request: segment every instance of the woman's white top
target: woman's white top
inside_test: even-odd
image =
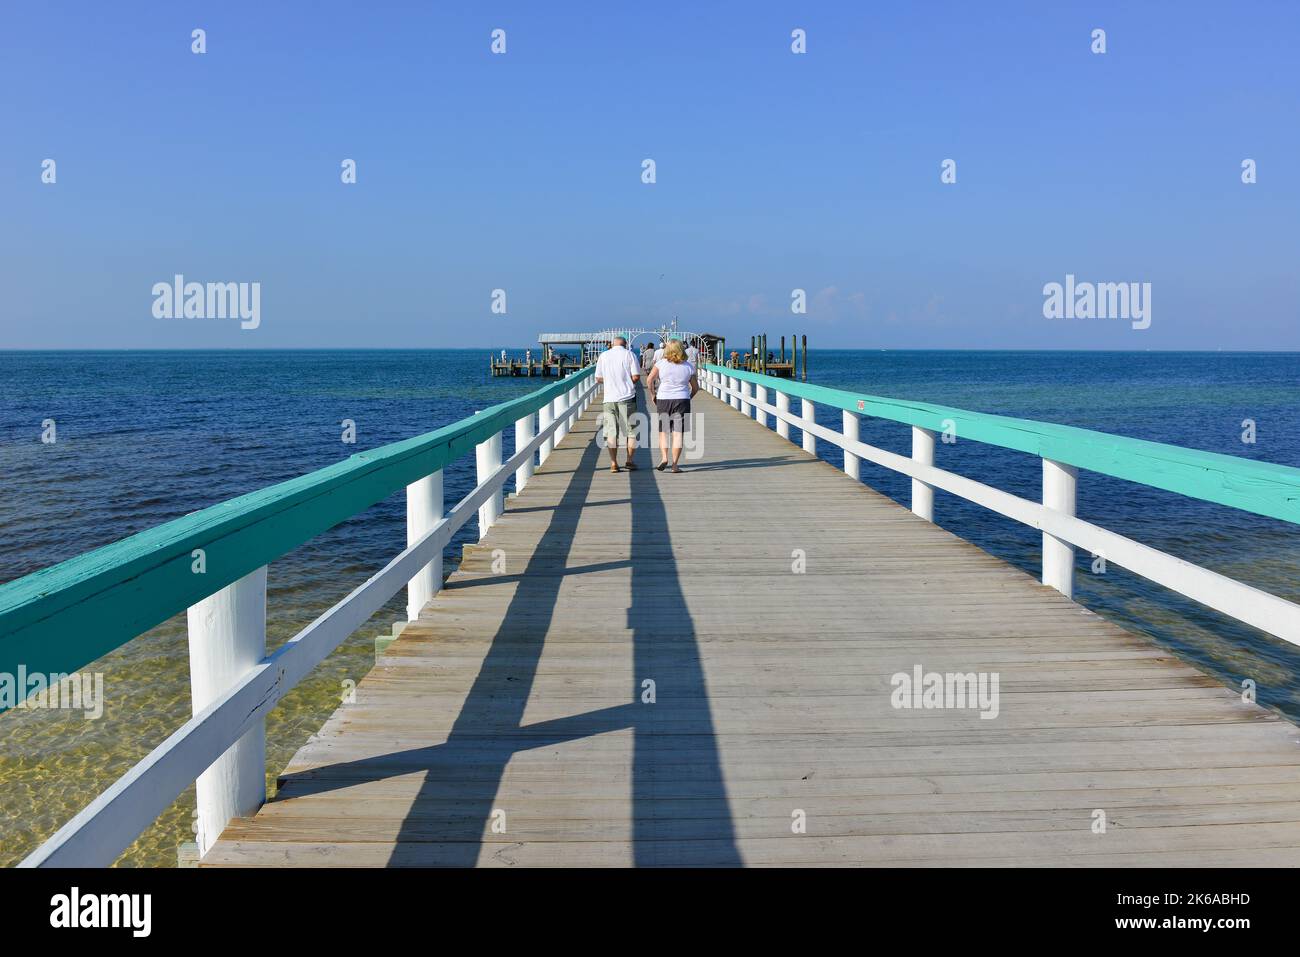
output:
[[[691,394],[690,389],[690,381],[695,373],[694,367],[688,362],[674,363],[666,359],[660,359],[655,365],[659,376],[656,391],[656,399],[689,399]]]

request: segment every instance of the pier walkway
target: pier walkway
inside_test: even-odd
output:
[[[699,393],[703,456],[678,475],[654,471],[644,450],[638,471],[615,475],[594,437],[600,405],[591,405],[438,592],[281,776],[277,794],[254,815],[233,820],[202,859],[205,866],[571,865],[1300,865],[1300,731],[1149,642],[1103,620],[1060,593],[884,497],[717,398]],[[917,671],[998,676],[996,717],[975,707],[897,708],[891,677]],[[744,536],[725,531],[757,513],[764,523]]]

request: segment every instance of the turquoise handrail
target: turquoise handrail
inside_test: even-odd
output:
[[[809,400],[816,404],[941,432],[952,425],[959,439],[967,439],[1035,455],[1091,471],[1300,525],[1300,469],[1067,426],[846,391],[709,364],[708,370]]]
[[[354,454],[342,462],[212,506],[94,550],[0,586],[0,673],[15,674],[21,664],[31,673],[73,672],[208,596],[468,452],[475,446],[564,394],[595,371],[589,367],[520,398],[495,405],[475,415],[426,434]],[[193,551],[203,549],[206,573],[193,573]]]

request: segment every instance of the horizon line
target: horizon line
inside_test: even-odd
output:
[[[520,347],[501,346],[411,347],[341,346],[319,347],[274,346],[260,347],[85,347],[25,348],[0,346],[0,354],[45,353],[205,353],[328,352],[442,352],[486,351],[494,356],[502,350],[519,351],[535,348],[537,344]],[[1300,355],[1300,349],[1151,348],[1139,349],[1123,349],[1092,347],[1041,347],[1037,348],[981,347],[938,349],[929,348],[864,346],[850,347],[808,347],[806,351],[895,352],[936,353],[1094,353],[1125,354],[1180,353],[1246,355]]]

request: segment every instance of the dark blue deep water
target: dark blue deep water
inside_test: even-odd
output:
[[[213,503],[328,465],[357,451],[429,431],[540,386],[542,380],[489,378],[484,351],[308,351],[300,352],[0,353],[0,583]],[[813,350],[808,380],[831,387],[1055,422],[1300,467],[1300,354],[898,352]],[[184,621],[180,615],[88,668],[106,673],[107,714],[97,722],[56,711],[0,714],[0,865],[21,857],[179,725],[189,713]],[[1295,601],[1300,601],[1300,531],[1293,526],[1084,472],[1080,476],[1078,512],[1085,519]],[[1300,719],[1300,650],[1222,617],[1114,567],[1094,576],[1087,555],[1079,555],[1076,599],[1112,620],[1142,632],[1230,685],[1251,677],[1262,702]],[[268,622],[272,647],[285,640],[397,553],[405,543],[404,499],[399,493],[271,565]],[[404,614],[401,594],[279,706],[268,722],[268,767],[273,776],[336,706],[345,680],[359,680],[373,661],[373,637]],[[1028,528],[938,492],[936,521],[1032,574],[1038,573],[1040,537]],[[1037,457],[961,442],[939,446],[937,464],[1031,499],[1041,492]],[[123,864],[171,864],[188,831],[193,792],[183,797],[127,854]],[[907,427],[865,419],[862,440],[906,455],[911,450]],[[909,481],[863,462],[863,481],[902,502],[908,502]],[[447,469],[446,494],[449,505],[472,487],[473,456]],[[450,559],[477,534],[472,521],[448,550]],[[356,445],[340,442],[344,418],[357,423]],[[39,442],[45,419],[56,420],[57,443]],[[1257,443],[1241,442],[1243,419],[1256,421]],[[735,515],[735,534],[752,527],[753,515]],[[839,426],[838,410],[820,410],[827,426]],[[823,455],[839,465],[838,449],[822,448]]]

